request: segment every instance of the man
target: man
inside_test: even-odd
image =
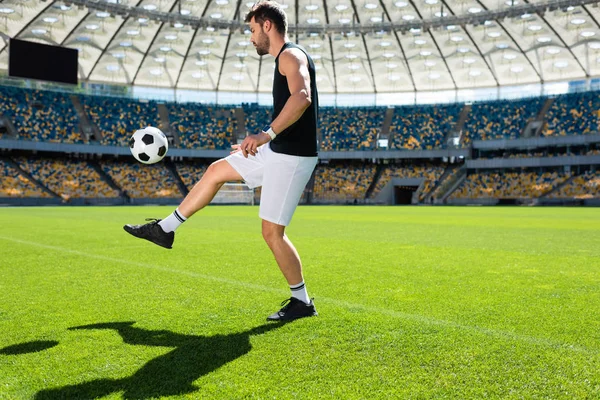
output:
[[[317,315],[313,302],[308,296],[303,277],[301,261],[295,248],[285,233],[305,187],[317,163],[317,121],[318,95],[315,80],[315,70],[313,61],[304,49],[290,42],[287,35],[287,17],[280,5],[274,1],[261,1],[253,6],[245,20],[250,26],[252,42],[260,56],[269,54],[275,57],[273,92],[274,109],[272,122],[259,133],[247,136],[240,145],[233,145],[233,150],[229,156],[213,163],[175,211],[166,218],[143,225],[127,225],[123,228],[130,234],[170,249],[174,239],[174,231],[193,214],[208,205],[218,191],[225,182],[243,180],[251,187],[262,186],[259,216],[262,220],[262,234],[290,287],[292,296],[282,303],[283,307],[266,319],[282,321]]]

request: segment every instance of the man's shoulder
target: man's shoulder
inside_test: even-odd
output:
[[[299,62],[303,63],[308,61],[308,56],[306,52],[300,47],[295,47],[299,45],[296,45],[292,47],[288,47],[283,50],[280,56],[280,61],[287,62]]]
[[[297,54],[297,55],[301,54],[305,54],[305,50],[304,52],[302,48],[297,45],[293,45],[295,46],[289,46],[284,49],[281,53],[282,57],[284,55],[290,55]]]

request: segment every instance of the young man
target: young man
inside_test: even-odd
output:
[[[251,187],[262,186],[259,216],[262,220],[262,234],[290,287],[292,296],[282,303],[283,307],[266,319],[282,321],[317,315],[313,302],[308,296],[303,277],[301,261],[295,248],[285,233],[305,187],[317,163],[317,121],[318,95],[315,80],[315,70],[313,61],[304,49],[290,42],[287,35],[287,17],[280,5],[273,1],[261,1],[253,6],[245,20],[250,26],[251,40],[259,55],[269,54],[275,57],[273,92],[274,109],[272,122],[259,133],[247,136],[241,144],[233,146],[233,150],[229,156],[213,163],[175,211],[167,218],[142,225],[125,225],[124,229],[131,234],[170,249],[174,239],[174,231],[193,214],[208,205],[218,191],[225,182],[243,180]]]

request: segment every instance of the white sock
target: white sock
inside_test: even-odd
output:
[[[303,281],[299,283],[294,285],[290,285],[291,292],[293,297],[309,305],[310,301],[304,281]]]
[[[174,212],[164,219],[158,223],[165,232],[167,233],[175,231],[181,224],[187,220],[181,213],[178,208]]]

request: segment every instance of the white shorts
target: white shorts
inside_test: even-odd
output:
[[[262,186],[259,216],[260,218],[279,225],[288,226],[304,190],[318,161],[318,157],[303,157],[277,153],[272,151],[268,143],[259,147],[256,156],[249,155],[246,159],[241,151],[230,155],[225,158],[228,162],[242,177],[247,185],[251,188]]]

